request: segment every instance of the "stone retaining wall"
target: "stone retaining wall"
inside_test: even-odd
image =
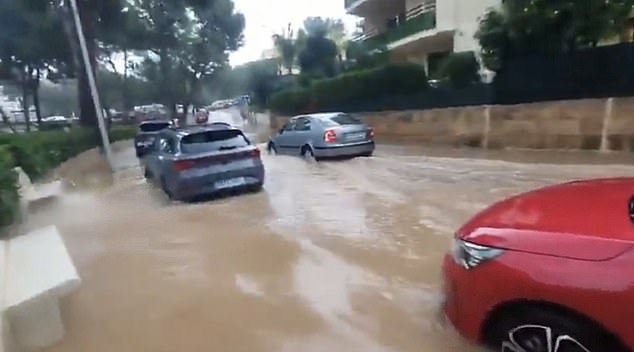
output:
[[[446,145],[493,148],[572,149],[634,151],[634,98],[593,99],[549,102],[502,106],[481,106],[413,111],[392,111],[354,114],[375,129],[378,140],[408,143],[424,143]],[[271,128],[278,130],[289,117],[271,117]]]

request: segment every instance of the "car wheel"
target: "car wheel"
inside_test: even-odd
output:
[[[263,183],[258,183],[258,184],[251,186],[250,190],[255,193],[262,191],[263,187]]]
[[[273,142],[269,142],[267,148],[267,150],[269,154],[274,155],[278,154],[277,148]]]
[[[170,200],[174,200],[174,197],[172,193],[168,190],[165,179],[163,178],[161,178],[161,188],[168,197]]]
[[[307,146],[302,147],[301,152],[301,156],[308,161],[312,162],[316,161],[316,158],[314,154],[313,150],[310,146],[306,145]]]
[[[523,309],[515,309],[498,317],[490,324],[485,333],[485,343],[495,351],[510,352],[602,352],[607,351],[622,352],[626,351],[616,339],[599,327],[583,318],[553,310],[536,307],[528,307]]]

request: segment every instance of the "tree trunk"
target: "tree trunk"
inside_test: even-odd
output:
[[[11,122],[8,116],[0,106],[0,116],[5,125],[10,129],[12,133],[16,133],[17,132],[15,128]]]
[[[78,88],[80,87],[79,82],[80,77],[85,77],[85,71],[82,59],[82,56],[72,11],[69,1],[65,1],[62,5],[57,8],[57,12],[62,21],[63,28],[69,44],[69,46],[72,54],[74,74],[78,81]],[[82,102],[82,96],[81,89],[78,89],[78,101]],[[81,103],[80,106],[80,123],[82,123],[82,115]],[[81,1],[77,2],[81,4]]]
[[[124,61],[123,84],[122,90],[123,98],[123,107],[125,111],[131,110],[132,105],[129,94],[128,77],[129,72],[128,51],[126,48],[123,52],[124,56]]]
[[[159,51],[160,64],[159,66],[161,73],[162,83],[162,99],[167,106],[169,108],[173,119],[177,113],[176,108],[176,104],[174,96],[172,93],[173,92],[170,79],[171,79],[171,68],[170,61],[167,49],[164,48]]]
[[[80,123],[85,126],[97,126],[97,117],[94,104],[91,93],[88,77],[82,59],[80,66],[82,69],[78,77],[78,90],[80,109]],[[89,58],[94,76],[96,66],[96,47],[94,25],[95,19],[90,10],[90,3],[83,1],[77,1],[78,9],[81,20]]]
[[[40,75],[41,73],[39,67],[35,71],[35,75],[32,79],[32,92],[33,104],[36,110],[36,115],[38,126],[41,124],[42,120],[41,106],[39,97],[40,79]]]
[[[26,132],[30,132],[31,128],[30,123],[30,114],[28,101],[29,87],[27,74],[30,70],[28,67],[22,70],[21,84],[22,96],[22,101],[21,103],[23,111],[24,118],[26,126]]]

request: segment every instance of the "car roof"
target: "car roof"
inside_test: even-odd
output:
[[[211,131],[227,131],[225,130],[241,131],[240,129],[222,124],[209,124],[211,125],[195,126],[188,126],[175,128],[165,129],[166,133],[174,134],[179,137],[184,137],[193,134],[206,132]]]
[[[330,119],[339,115],[344,114],[343,112],[330,112],[326,113],[315,113],[311,114],[299,115],[292,118],[295,119],[306,117],[318,119]]]
[[[161,123],[165,124],[165,123],[169,124],[172,122],[168,120],[146,120],[141,122],[140,121],[139,125],[154,124],[159,124]]]

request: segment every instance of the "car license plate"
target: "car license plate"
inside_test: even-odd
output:
[[[137,144],[138,146],[147,147],[151,146],[154,142],[154,138],[149,138],[142,141],[137,142]]]
[[[352,133],[348,135],[348,139],[354,140],[358,140],[363,139],[366,137],[366,133],[364,132],[361,132],[357,133]]]
[[[239,178],[235,178],[227,179],[215,182],[215,188],[218,189],[222,189],[231,188],[244,185],[245,181],[243,177],[237,177]]]

